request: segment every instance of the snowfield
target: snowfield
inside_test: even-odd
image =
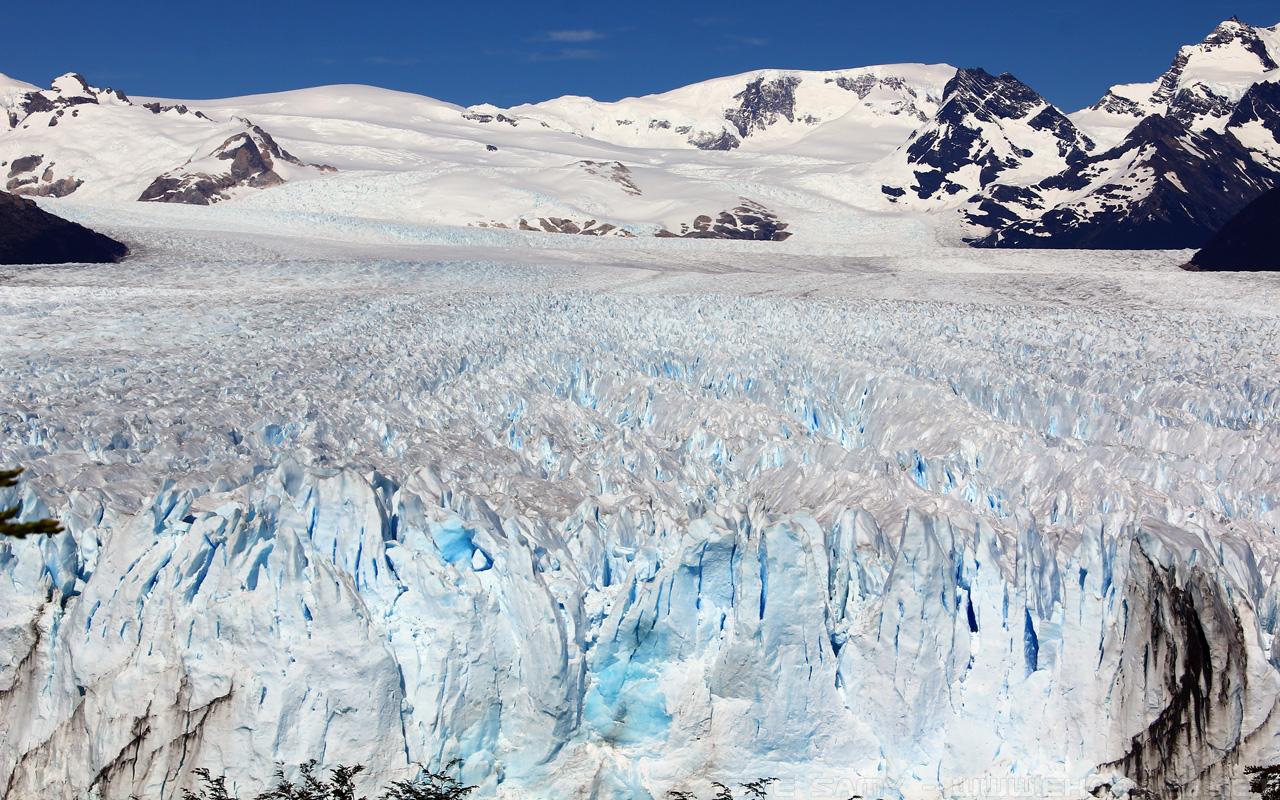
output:
[[[1188,253],[1001,252],[950,246],[924,215],[850,217],[844,245],[603,239],[395,223],[238,203],[213,208],[59,203],[56,211],[128,241],[139,256],[119,266],[6,268],[0,287],[0,464],[26,464],[25,515],[55,514],[69,530],[51,539],[0,543],[0,784],[3,797],[175,798],[197,766],[228,774],[245,795],[279,762],[366,763],[376,783],[458,758],[482,797],[644,798],[773,775],[776,798],[1084,797],[1187,784],[1194,797],[1243,797],[1242,765],[1280,758],[1277,547],[1280,495],[1280,276],[1180,272]]]

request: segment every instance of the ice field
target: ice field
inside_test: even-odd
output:
[[[127,240],[138,256],[120,265],[3,268],[0,294],[0,463],[26,465],[25,515],[57,515],[69,530],[51,539],[0,543],[0,784],[6,797],[172,797],[199,765],[227,774],[248,795],[277,762],[365,763],[379,780],[457,759],[480,797],[641,798],[776,775],[774,798],[1068,796],[1185,784],[1192,797],[1244,797],[1241,766],[1280,758],[1277,545],[1280,501],[1280,276],[1183,273],[1187,253],[987,252],[952,245],[921,216],[852,219],[844,245],[602,239],[381,222],[233,204],[207,209],[59,203],[58,212]]]

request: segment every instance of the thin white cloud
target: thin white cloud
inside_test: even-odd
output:
[[[553,52],[533,53],[529,55],[529,59],[534,62],[555,61],[587,61],[600,60],[604,55],[602,51],[589,48],[562,48]]]
[[[545,36],[546,41],[558,43],[584,43],[598,41],[605,38],[605,34],[599,31],[591,29],[578,29],[574,30],[565,30],[549,31]]]
[[[417,57],[394,57],[390,56],[374,55],[365,58],[365,62],[369,64],[384,66],[412,66],[421,63],[421,59]]]

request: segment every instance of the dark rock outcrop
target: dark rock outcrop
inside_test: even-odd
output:
[[[179,115],[193,114],[196,117],[207,120],[211,119],[202,112],[197,110],[193,110],[184,104],[163,105],[158,102],[145,103],[141,106],[155,114],[160,114],[172,111]]]
[[[45,164],[43,154],[33,154],[14,159],[10,165],[4,189],[12,193],[31,196],[63,197],[73,193],[83,182],[77,178],[69,176],[57,177],[53,163]]]
[[[1276,142],[1280,144],[1280,83],[1272,81],[1255,84],[1248,89],[1231,112],[1227,127],[1234,129],[1256,122],[1269,132]]]
[[[750,83],[733,98],[739,102],[738,107],[726,111],[725,116],[743,138],[758,130],[764,130],[782,118],[790,122],[795,120],[795,91],[800,82],[799,78],[792,76],[782,76],[767,82],[762,76]]]
[[[1280,188],[1274,188],[1257,198],[1226,223],[1192,259],[1187,268],[1192,270],[1213,271],[1280,271],[1280,239],[1276,236],[1280,227]]]
[[[642,196],[642,191],[634,181],[631,171],[628,167],[618,161],[600,162],[589,160],[577,162],[588,174],[603,178],[619,185],[624,193],[633,196]]]
[[[711,150],[728,151],[740,147],[741,141],[729,131],[724,131],[718,134],[704,133],[689,138],[689,142],[697,148],[703,150]]]
[[[66,220],[40,209],[34,201],[0,191],[0,264],[110,263],[120,261],[128,254],[128,248],[123,244],[71,221]]]
[[[43,155],[37,154],[16,158],[11,163],[7,177],[12,178],[20,174],[34,171],[39,166],[43,163]]]
[[[518,126],[518,120],[500,113],[495,114],[491,114],[476,112],[466,112],[461,115],[467,120],[484,124],[495,122],[505,123],[513,127]]]
[[[655,235],[660,238],[692,238],[770,241],[782,241],[790,237],[789,224],[780,220],[776,214],[758,203],[743,198],[743,204],[730,210],[723,211],[714,217],[700,214],[693,222],[682,225],[679,233],[663,229]]]
[[[1097,103],[1089,107],[1089,110],[1105,112],[1122,116],[1129,116],[1137,118],[1144,116],[1146,112],[1139,103],[1132,99],[1118,95],[1113,90],[1109,90]]]
[[[597,236],[618,236],[630,238],[633,234],[612,224],[604,223],[591,219],[579,223],[569,219],[554,217],[538,218],[538,226],[531,225],[526,219],[521,218],[518,223],[518,230],[576,235]],[[487,225],[481,222],[480,227],[508,227],[500,224]]]
[[[897,92],[904,96],[890,111],[893,115],[907,114],[927,123],[929,118],[914,102],[919,99],[919,93],[902,78],[893,76],[881,78],[869,73],[855,76],[841,76],[825,79],[825,83],[833,83],[842,89],[855,93],[862,100],[866,100],[876,88],[883,88]]]
[[[1130,556],[1131,576],[1123,603],[1135,612],[1127,620],[1124,638],[1142,651],[1141,668],[1144,696],[1157,712],[1144,729],[1133,735],[1122,758],[1100,766],[1100,772],[1117,771],[1133,779],[1148,797],[1169,799],[1225,796],[1205,791],[1222,787],[1242,743],[1237,734],[1244,711],[1242,701],[1249,678],[1246,637],[1228,586],[1212,565],[1178,568],[1158,563],[1141,545]],[[1214,754],[1222,760],[1206,764],[1204,756]]]
[[[742,198],[743,204],[714,215],[699,215],[690,223],[682,224],[677,232],[663,228],[653,235],[658,238],[723,239],[765,241],[782,241],[790,237],[789,224],[780,220],[777,214],[756,202]],[[515,228],[521,231],[594,236],[634,237],[634,232],[593,219],[581,221],[557,217],[538,217],[534,223],[525,218],[519,219]],[[479,222],[474,225],[484,228],[509,228],[506,224],[498,222]]]

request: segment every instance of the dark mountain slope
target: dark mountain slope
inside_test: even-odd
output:
[[[1208,271],[1264,271],[1280,270],[1280,188],[1275,188],[1260,196],[1229,221],[1193,258],[1187,268]]]
[[[0,264],[107,263],[121,261],[129,252],[124,244],[77,224],[48,213],[39,208],[34,201],[0,191]]]

